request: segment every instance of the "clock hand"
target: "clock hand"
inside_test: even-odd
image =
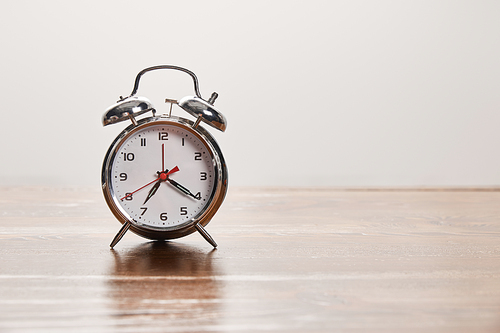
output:
[[[162,181],[161,179],[158,179],[157,183],[152,187],[147,196],[143,204],[144,206],[148,200],[155,194],[159,187]]]
[[[174,168],[169,171],[170,170],[166,169],[165,170],[166,173],[161,173],[164,174],[165,174],[165,179],[162,178],[162,180],[166,180],[170,174],[177,172],[180,170],[178,167],[179,166],[175,166]]]
[[[165,170],[164,163],[164,154],[165,150],[164,148],[164,144],[162,144],[162,166],[161,170]]]
[[[144,188],[152,184],[157,181],[159,180],[157,179],[154,180],[147,184],[132,192],[127,194],[127,195],[122,198],[120,198],[120,202],[121,201],[135,193]]]
[[[160,180],[163,181],[167,179],[167,176],[180,170],[179,169],[177,166],[170,170],[171,171],[166,170],[166,172],[164,172],[160,173],[159,177],[156,179],[141,187],[121,198],[120,199],[121,202],[123,200],[135,193],[156,182]]]
[[[177,182],[169,178],[166,180],[177,189],[186,195],[193,197],[195,199],[200,200],[188,189]]]

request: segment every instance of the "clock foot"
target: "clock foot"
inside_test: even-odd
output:
[[[110,245],[111,248],[113,249],[114,246],[118,243],[128,230],[129,229],[131,225],[130,221],[125,222],[122,227],[116,235]]]
[[[196,223],[195,227],[197,230],[205,239],[207,241],[215,248],[217,247],[217,243],[214,240],[208,233],[200,223]]]

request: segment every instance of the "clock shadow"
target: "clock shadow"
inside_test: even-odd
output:
[[[114,258],[114,264],[108,282],[108,294],[112,304],[112,312],[119,326],[126,325],[142,330],[149,326],[167,325],[171,328],[191,326],[211,326],[216,324],[221,305],[221,282],[216,280],[215,276],[220,275],[213,261],[213,256],[216,250],[208,252],[188,245],[169,242],[161,242],[156,241],[146,243],[125,251],[112,251]]]

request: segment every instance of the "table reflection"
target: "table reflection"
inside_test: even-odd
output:
[[[186,245],[166,242],[149,242],[138,246],[129,250],[113,251],[114,259],[114,265],[109,282],[109,293],[113,304],[115,315],[122,326],[126,322],[127,326],[144,328],[150,325],[155,327],[163,321],[168,322],[169,328],[198,325],[205,326],[215,325],[214,321],[219,313],[220,299],[220,284],[213,277],[219,274],[212,258],[216,250],[207,251]]]

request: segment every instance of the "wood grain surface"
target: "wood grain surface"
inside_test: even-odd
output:
[[[220,246],[215,251],[198,233],[167,243],[150,242],[129,232],[112,251],[108,245],[120,226],[109,211],[98,188],[69,189],[2,187],[0,194],[0,332],[500,332],[500,190],[390,189],[373,190],[272,188],[230,188],[226,201],[207,229]]]

